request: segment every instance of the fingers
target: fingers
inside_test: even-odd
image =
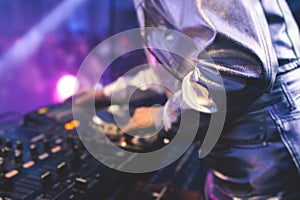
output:
[[[86,91],[83,91],[79,93],[74,95],[73,98],[74,103],[77,105],[85,103],[92,99],[92,91],[88,90],[84,90]]]
[[[121,128],[122,132],[127,133],[131,131],[136,129],[138,127],[131,121],[133,120],[130,120],[127,125],[125,125],[122,129]]]
[[[143,129],[149,127],[153,125],[152,120],[150,118],[144,117],[147,119],[142,119],[145,118],[141,116],[137,117],[136,116],[132,118],[122,129],[123,132],[127,133],[131,131],[139,129]]]
[[[155,112],[152,107],[140,107],[142,108],[137,108],[134,113],[134,114],[126,126],[122,128],[122,132],[123,131],[127,133],[130,131],[138,129],[142,129],[154,126],[157,112],[156,113],[156,109]]]
[[[99,102],[103,104],[104,105],[109,105],[109,98],[107,98],[102,90],[98,90],[96,91],[93,89],[89,89],[87,90],[86,90],[74,95],[73,98],[73,100],[76,105],[87,104],[93,102],[91,101],[95,101],[95,103]]]

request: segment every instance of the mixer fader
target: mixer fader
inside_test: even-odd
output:
[[[87,150],[77,134],[77,129],[85,124],[89,127],[84,129],[88,134],[98,134],[99,131],[103,130],[103,126],[93,122],[93,117],[85,112],[84,108],[77,107],[77,112],[82,112],[83,120],[75,120],[72,113],[72,105],[69,101],[62,104],[42,108],[25,116],[22,125],[17,127],[0,127],[0,199],[138,199],[142,198],[147,199],[173,199],[175,193],[178,197],[187,191],[192,191],[196,194],[201,190],[194,185],[199,185],[198,175],[199,160],[197,157],[197,151],[196,144],[192,144],[188,151],[179,159],[169,166],[155,172],[139,174],[121,172],[111,168],[103,164],[94,158]],[[126,143],[118,136],[109,138],[122,148],[134,152],[143,150],[134,144]],[[108,156],[105,159],[114,161],[123,156],[122,151],[113,156]],[[159,138],[156,147],[162,145],[166,138]],[[100,138],[97,144],[99,146],[104,145],[104,141]],[[115,162],[121,165],[127,159],[121,159],[121,163]],[[107,113],[100,112],[100,116],[105,116]],[[193,195],[197,200],[200,195]]]

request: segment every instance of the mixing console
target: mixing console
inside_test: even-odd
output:
[[[99,162],[86,150],[85,146],[79,138],[77,132],[81,127],[87,136],[81,139],[88,140],[90,135],[96,136],[101,131],[113,133],[119,131],[112,122],[107,123],[110,114],[106,111],[97,112],[98,117],[89,115],[84,108],[78,106],[76,112],[82,114],[80,120],[74,120],[72,112],[72,105],[69,101],[65,103],[48,107],[42,108],[25,116],[22,125],[17,127],[0,127],[0,199],[124,199],[183,199],[187,191],[194,191],[193,195],[189,195],[188,199],[199,199],[200,184],[199,177],[199,162],[196,144],[192,144],[183,156],[175,162],[167,167],[150,173],[134,174],[117,171]],[[122,148],[133,152],[145,150],[130,138],[122,138],[115,134],[108,134],[109,138]],[[127,159],[120,159],[123,155],[122,151],[118,152],[113,156],[109,155],[105,156],[105,152],[101,151],[102,159],[111,160],[111,163],[115,163],[115,169],[129,162]],[[152,145],[156,148],[167,143],[171,139],[160,135]],[[97,136],[96,146],[105,146],[105,140]]]

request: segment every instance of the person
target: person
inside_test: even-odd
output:
[[[168,67],[164,68],[159,65],[141,71],[135,76],[131,77],[127,76],[121,77],[113,83],[96,92],[96,101],[108,102],[114,92],[119,99],[125,98],[129,87],[138,87],[148,80],[158,81],[162,79],[172,89],[173,93],[169,92],[150,84],[146,87],[160,93],[167,92],[168,99],[163,107],[145,107],[137,108],[130,122],[124,129],[128,131],[139,127],[162,126],[166,131],[171,130],[181,117],[182,109],[190,110],[208,115],[218,111],[219,107],[214,98],[210,95],[206,84],[217,82],[212,77],[203,75],[202,71],[214,64],[222,77],[227,97],[227,116],[222,134],[214,148],[203,160],[209,168],[205,186],[205,195],[207,199],[299,199],[300,169],[300,72],[299,64],[300,44],[298,27],[287,4],[284,0],[252,0],[248,1],[238,0],[221,1],[217,0],[203,0],[199,1],[191,0],[180,1],[166,0],[157,1],[153,0],[134,0],[137,15],[141,27],[156,27],[172,29],[181,32],[190,37],[204,49],[199,49],[196,60],[190,61],[197,63],[195,69],[179,64],[174,56],[158,50],[148,51],[147,56]],[[156,38],[154,32],[143,34],[146,44],[154,44],[161,41]],[[170,71],[175,68],[180,73],[181,79],[176,78]],[[198,96],[190,98],[185,95],[193,90]],[[202,56],[204,51],[211,59]],[[173,37],[173,43],[179,42]],[[198,135],[204,134],[199,131]],[[184,108],[180,107],[184,103]]]

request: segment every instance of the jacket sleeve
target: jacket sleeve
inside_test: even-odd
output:
[[[218,1],[201,1],[201,5],[195,4],[193,0],[175,2],[167,0],[158,2],[150,0],[148,1],[141,1],[136,8],[138,11],[138,16],[144,18],[139,20],[142,26],[150,26],[161,27],[179,31],[193,39],[196,45],[201,47],[196,53],[195,67],[183,76],[181,90],[176,92],[169,99],[162,110],[161,115],[157,120],[163,124],[166,130],[171,129],[173,124],[177,123],[181,114],[186,110],[193,110],[202,113],[209,114],[217,112],[226,107],[228,116],[238,114],[263,94],[268,91],[274,80],[275,74],[274,70],[277,65],[276,55],[272,46],[266,19],[259,4],[253,5],[240,1],[231,1],[235,4],[222,4]],[[165,52],[154,51],[154,55],[161,61],[167,57]],[[151,33],[145,36],[149,45],[155,43],[155,36],[151,37]],[[172,68],[169,55],[164,65]],[[234,6],[234,10],[229,6]],[[165,37],[165,42],[169,39]]]
[[[248,106],[268,90],[269,80],[265,78],[266,72],[263,65],[254,54],[226,39],[222,38],[226,41],[220,41],[223,39],[217,37],[214,44],[207,48],[206,52],[198,55],[197,60],[196,68],[189,73],[183,78],[181,90],[169,98],[163,109],[161,116],[162,122],[166,130],[170,130],[173,124],[177,123],[181,114],[186,110],[193,110],[207,114],[211,114],[226,109],[228,116],[232,116],[242,112]],[[205,126],[208,123],[202,121],[201,124]]]
[[[106,96],[112,98],[114,102],[118,103],[122,103],[126,101],[128,99],[128,95],[133,94],[133,93],[136,89],[145,90],[151,89],[159,94],[163,94],[164,92],[161,87],[152,83],[158,83],[159,81],[158,77],[156,75],[151,67],[149,67],[140,71],[134,75],[126,76],[122,76],[112,83],[104,87],[103,91]]]

